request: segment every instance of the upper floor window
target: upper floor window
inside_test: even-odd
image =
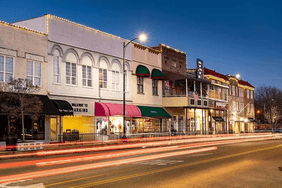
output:
[[[119,81],[120,79],[119,78],[120,74],[119,76],[119,71],[112,71],[112,89],[115,90],[119,90]]]
[[[41,74],[42,66],[40,62],[30,61],[28,61],[27,64],[27,79],[29,79],[32,83],[32,84],[37,86],[41,86],[42,78]]]
[[[250,90],[246,89],[246,97],[249,98],[249,91]]]
[[[93,87],[92,86],[92,73],[91,66],[89,66],[83,65],[82,68],[82,80],[83,86]]]
[[[56,83],[60,83],[61,81],[60,76],[61,68],[60,64],[61,66],[61,59],[59,55],[60,55],[58,50],[56,50],[54,51],[53,62],[53,82]]]
[[[233,84],[232,89],[232,95],[235,96],[235,86]]]
[[[76,67],[76,63],[74,63],[66,62],[66,84],[70,84],[75,85],[77,84],[77,78]]]
[[[253,91],[250,90],[250,98],[253,99]]]
[[[109,88],[107,87],[108,75],[108,66],[107,62],[103,59],[100,61],[99,70],[99,88]]]
[[[8,57],[0,55],[0,81],[5,82],[9,82],[12,78],[13,80],[13,63],[14,61],[12,57]]]
[[[158,95],[158,80],[154,79],[152,79],[152,95]]]
[[[99,87],[102,88],[107,88],[107,69],[101,69],[100,67],[99,72]]]
[[[137,76],[137,93],[143,93],[144,92],[143,89],[143,77],[141,76]]]
[[[244,97],[243,92],[243,88],[239,88],[239,97]]]

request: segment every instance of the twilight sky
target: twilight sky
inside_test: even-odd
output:
[[[0,13],[0,20],[10,23],[13,22],[49,14],[55,15],[130,40],[142,32],[146,32],[149,38],[145,45],[148,46],[155,46],[161,43],[172,47],[187,53],[187,58],[188,68],[195,68],[196,64],[196,58],[201,58],[204,62],[204,66],[223,74],[229,74],[233,75],[240,73],[242,79],[247,81],[254,86],[269,85],[277,87],[282,90],[282,16],[280,2],[271,0],[265,1],[258,0],[254,1],[244,1],[238,0],[233,2],[223,1],[156,1],[149,0],[138,1],[114,0],[79,0],[50,0],[46,1],[34,0],[27,1],[19,0],[1,0]]]

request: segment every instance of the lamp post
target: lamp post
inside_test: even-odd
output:
[[[126,43],[127,42],[123,42],[123,138],[126,138],[126,131],[125,114],[125,89],[126,91],[125,84],[125,52],[128,45],[135,40],[139,39],[142,43],[143,42],[147,40],[147,38],[146,34],[140,34],[138,37],[133,39]]]

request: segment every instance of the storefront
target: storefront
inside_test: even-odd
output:
[[[161,107],[160,107],[139,106],[138,107],[141,112],[141,117],[137,118],[133,118],[132,123],[132,133],[157,133],[166,132],[170,129],[168,128],[169,124],[169,119],[171,118],[170,114]]]
[[[97,134],[109,135],[112,134],[122,134],[124,130],[123,115],[123,104],[107,103],[95,102],[95,115],[96,121],[95,119],[96,125],[95,130]],[[136,126],[135,123],[134,118],[139,118],[141,117],[141,113],[138,107],[134,105],[125,105],[125,123],[126,127],[125,128],[126,134],[130,134],[134,131]]]
[[[185,110],[187,111],[186,115],[187,119],[186,128],[186,133],[197,134],[207,134],[213,128],[209,128],[208,124],[210,117],[208,113],[208,109],[207,109],[188,108]]]
[[[56,140],[58,139],[58,133],[61,128],[58,123],[64,115],[72,115],[73,113],[71,106],[65,101],[50,100],[48,96],[44,95],[30,95],[32,96],[36,96],[42,104],[42,108],[41,113],[37,116],[31,113],[25,114],[24,119],[24,124],[25,140],[44,140],[48,142],[53,139]],[[0,119],[6,126],[1,126],[1,133],[0,137],[3,138],[8,135],[8,132],[17,135],[18,139],[22,139],[22,122],[20,117],[13,115],[10,116],[10,119],[3,111]],[[58,105],[58,103],[65,104],[63,105]]]

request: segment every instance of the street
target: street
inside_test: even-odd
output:
[[[213,144],[206,142],[197,145],[197,143],[165,146],[135,148],[122,150],[102,151],[91,153],[74,153],[66,155],[43,156],[39,156],[1,160],[0,181],[1,187],[12,187],[17,185],[20,187],[110,187],[280,187],[282,180],[282,173],[278,167],[282,167],[282,142],[279,140],[265,140],[235,143],[235,141],[223,143],[222,141]]]

